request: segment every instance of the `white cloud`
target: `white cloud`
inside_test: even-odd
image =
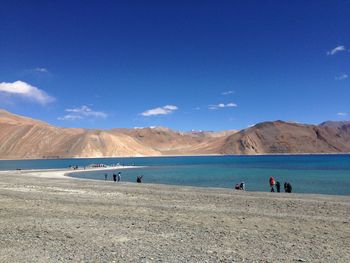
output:
[[[69,115],[66,115],[62,117],[61,117],[56,118],[59,120],[75,120],[82,119],[82,117],[78,115],[73,115],[67,114]]]
[[[178,109],[178,107],[174,105],[166,105],[162,107],[158,107],[153,109],[147,110],[141,113],[142,116],[147,116],[164,115],[171,114],[173,112]]]
[[[45,91],[41,90],[40,89],[25,82],[21,81],[16,81],[12,83],[8,83],[4,82],[0,83],[0,92],[6,93],[10,95],[26,98],[44,105],[48,103],[52,102],[56,99],[47,94]]]
[[[84,116],[89,117],[95,117],[106,118],[107,116],[107,114],[103,112],[97,111],[93,111],[92,109],[85,105],[84,105],[79,108],[67,109],[64,111],[69,112],[70,112],[75,114]]]
[[[225,95],[229,95],[234,93],[234,91],[230,90],[228,91],[223,92],[220,94]]]
[[[346,74],[342,74],[340,75],[335,77],[335,80],[343,80],[348,78],[348,75]]]
[[[34,71],[42,73],[49,73],[49,71],[45,68],[38,67],[34,69]]]
[[[178,107],[173,105],[167,105],[163,107],[164,109],[173,111],[178,109]]]
[[[340,116],[347,116],[347,113],[345,112],[338,112],[337,115]]]
[[[345,46],[338,46],[332,49],[332,50],[327,52],[327,55],[335,55],[336,53],[341,52],[346,50]]]
[[[107,116],[107,114],[103,112],[99,111],[93,111],[92,109],[85,105],[82,106],[78,108],[68,109],[64,110],[69,113],[68,114],[62,117],[58,117],[58,120],[75,120],[89,118],[106,118]]]
[[[211,110],[215,110],[221,108],[232,108],[237,107],[237,104],[230,102],[232,103],[228,103],[226,104],[222,103],[211,105],[210,104],[208,108]]]

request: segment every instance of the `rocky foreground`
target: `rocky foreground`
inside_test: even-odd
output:
[[[239,192],[231,190],[123,183],[117,184],[112,182],[36,177],[25,174],[2,174],[0,176],[0,262],[350,262],[350,197],[290,194],[280,194]]]

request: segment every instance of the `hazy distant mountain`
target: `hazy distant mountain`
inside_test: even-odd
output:
[[[44,122],[12,114],[0,109],[0,158],[4,159],[17,158],[44,158],[67,157],[96,157],[119,156],[148,156],[171,155],[228,154],[294,153],[325,153],[350,152],[350,122],[326,122],[319,125],[309,125],[292,123],[280,121],[260,123],[250,128],[239,131],[210,132],[202,131],[180,132],[161,127],[125,129],[119,128],[109,130],[66,128],[55,127]]]

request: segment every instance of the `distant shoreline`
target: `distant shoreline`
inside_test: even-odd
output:
[[[44,169],[12,170],[4,170],[0,171],[0,174],[14,173],[19,174],[24,174],[27,176],[31,176],[43,178],[63,178],[78,179],[82,179],[84,178],[74,177],[69,175],[76,173],[80,173],[96,171],[108,171],[121,170],[128,169],[143,168],[146,166],[116,166],[114,167],[101,167],[95,168],[79,169],[75,170],[69,169]],[[94,179],[90,179],[88,180],[92,180]]]
[[[27,161],[34,160],[65,160],[70,159],[74,160],[75,159],[79,160],[82,159],[102,159],[133,158],[155,158],[178,157],[214,157],[237,156],[243,156],[247,157],[264,156],[302,156],[309,155],[313,156],[314,155],[350,155],[350,152],[340,152],[336,153],[270,153],[248,154],[206,154],[200,155],[202,154],[192,155],[166,155],[144,156],[115,156],[93,157],[73,157],[51,158],[22,158],[14,159],[16,158],[2,159],[0,157],[0,161],[22,161],[29,160]]]

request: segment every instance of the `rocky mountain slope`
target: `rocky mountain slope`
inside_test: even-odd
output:
[[[42,122],[11,114],[5,111],[0,111],[0,158],[4,159],[13,158],[41,158],[64,157],[92,157],[115,156],[139,156],[160,155],[161,153],[151,148],[144,146],[137,140],[124,134],[115,134],[102,130],[76,129],[58,128]]]
[[[243,130],[236,134],[228,136],[221,150],[222,154],[238,153],[245,154],[276,153],[327,153],[350,152],[350,123],[345,123],[337,125],[328,125],[327,122],[320,125],[311,125],[292,123],[279,121],[273,122],[266,122],[258,124],[248,129]]]
[[[252,154],[275,153],[327,153],[350,152],[350,122],[325,122],[319,125],[313,125],[299,124],[280,121],[260,123],[250,128],[239,131],[207,132],[180,132],[161,127],[134,129],[125,129],[121,128],[109,130],[64,128],[56,127],[40,121],[12,114],[4,110],[0,110],[0,159],[31,158],[83,157],[138,156],[181,155],[216,154]]]

